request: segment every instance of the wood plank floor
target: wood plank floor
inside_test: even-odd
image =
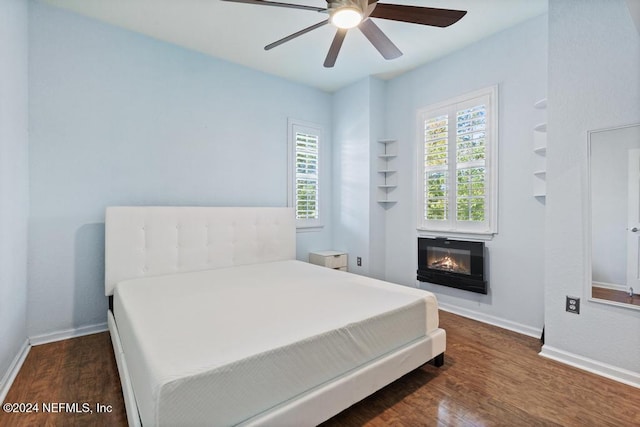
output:
[[[541,345],[538,340],[441,311],[441,326],[447,330],[447,350],[444,367],[425,365],[324,423],[322,427],[345,426],[503,426],[640,426],[640,390],[537,356]],[[7,397],[4,402],[68,402],[89,403],[94,413],[74,413],[0,414],[0,426],[126,426],[126,420],[117,371],[108,332],[34,347],[30,352]],[[96,403],[113,406],[111,413],[96,413]]]
[[[38,413],[12,413],[0,412],[0,426],[127,426],[126,416],[117,368],[109,334],[106,332],[37,346],[31,349],[4,402],[12,403],[39,404]],[[78,403],[80,408],[73,414],[55,403]],[[98,403],[111,406],[113,411],[98,414],[95,407]],[[52,404],[50,409],[57,412],[44,413],[43,403]],[[84,403],[88,403],[94,413],[82,412]]]

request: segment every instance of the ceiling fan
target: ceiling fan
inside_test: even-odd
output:
[[[376,0],[327,0],[327,8],[323,8],[296,4],[276,2],[268,0],[222,0],[231,2],[307,10],[329,14],[329,18],[292,34],[265,46],[264,50],[269,50],[306,33],[330,23],[338,27],[323,66],[329,68],[334,66],[341,47],[348,30],[357,27],[380,53],[387,60],[400,57],[402,53],[370,18],[375,18],[440,27],[446,27],[455,23],[465,15],[467,11],[380,3]]]

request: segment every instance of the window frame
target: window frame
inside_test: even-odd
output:
[[[322,190],[324,179],[323,155],[324,147],[324,129],[320,124],[289,118],[287,126],[288,126],[288,154],[287,199],[287,206],[294,208],[296,219],[296,227],[298,231],[319,231],[324,225],[324,212],[323,193],[327,190]],[[317,199],[317,218],[311,219],[297,219],[297,212],[296,181],[297,174],[296,159],[296,144],[297,140],[296,135],[299,133],[314,135],[318,137],[317,147],[317,190],[318,194]]]
[[[416,118],[417,126],[417,186],[417,208],[416,215],[418,231],[454,237],[490,238],[498,232],[498,138],[499,134],[498,119],[499,112],[498,103],[498,86],[495,85],[455,97],[417,110]],[[424,124],[425,120],[446,114],[454,128],[449,130],[447,135],[448,169],[448,179],[457,175],[458,168],[456,156],[455,125],[457,112],[478,104],[480,102],[486,102],[485,158],[484,165],[486,171],[485,180],[485,218],[483,222],[457,220],[457,177],[454,181],[453,191],[448,192],[449,211],[451,215],[445,220],[427,220],[424,213],[426,200],[425,175],[427,169],[425,163],[425,151]],[[452,169],[450,160],[454,160]]]

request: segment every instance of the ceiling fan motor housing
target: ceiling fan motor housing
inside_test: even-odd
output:
[[[369,5],[367,0],[327,0],[328,5],[327,9],[330,15],[331,19],[333,19],[333,16],[339,11],[345,9],[349,9],[357,11],[361,16],[362,20],[366,19],[369,14],[368,11]]]

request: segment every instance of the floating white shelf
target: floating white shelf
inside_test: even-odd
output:
[[[397,188],[397,170],[393,168],[395,158],[398,158],[396,139],[381,139],[377,141],[383,146],[382,152],[378,154],[378,158],[377,171],[380,176],[377,187],[378,189],[378,195],[377,202],[383,204],[390,204],[397,203],[397,200],[392,200],[389,198],[390,192]]]
[[[539,132],[546,132],[547,130],[547,124],[545,123],[539,123],[534,127],[534,131]]]
[[[546,109],[547,105],[547,100],[548,99],[544,98],[534,103],[534,107],[538,109]]]

